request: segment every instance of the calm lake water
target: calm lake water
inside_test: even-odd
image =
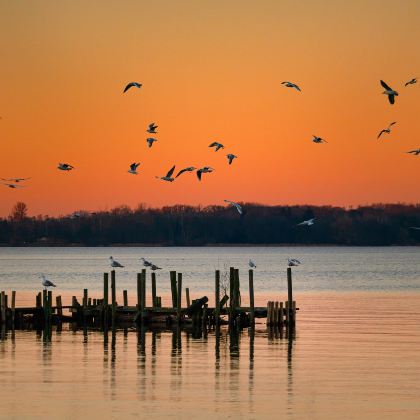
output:
[[[54,332],[50,343],[34,332],[17,331],[14,338],[9,334],[6,340],[0,342],[0,418],[196,418],[387,419],[420,419],[420,248],[292,248],[59,248],[0,248],[0,290],[17,290],[18,300],[34,303],[33,293],[39,290],[39,274],[44,273],[59,285],[53,293],[80,295],[85,286],[92,295],[100,297],[103,271],[108,271],[107,258],[110,254],[128,267],[117,274],[119,294],[123,288],[135,292],[135,273],[141,268],[137,258],[144,256],[165,269],[159,275],[159,294],[168,297],[169,269],[182,271],[186,285],[195,297],[213,293],[214,269],[234,265],[240,268],[243,287],[246,283],[247,260],[252,257],[258,265],[255,275],[257,305],[265,305],[268,299],[284,299],[286,295],[285,260],[288,256],[300,259],[303,264],[293,272],[295,298],[299,308],[296,333],[293,337],[275,337],[265,328],[265,320],[258,320],[254,335],[245,329],[238,337],[230,337],[226,328],[222,327],[219,339],[212,331],[207,336],[195,337],[185,331],[137,332],[133,330],[117,332],[114,338],[110,332],[107,340],[100,332],[71,332],[66,325],[61,333]]]

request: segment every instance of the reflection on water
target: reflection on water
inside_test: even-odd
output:
[[[97,418],[171,417],[212,418],[219,416],[234,418],[277,418],[281,417],[326,419],[341,418],[395,418],[416,419],[420,413],[420,304],[420,295],[359,294],[355,295],[305,295],[299,301],[300,310],[295,331],[267,329],[262,322],[242,331],[221,326],[200,335],[190,330],[149,330],[145,327],[104,332],[85,330],[73,330],[65,325],[62,330],[43,333],[16,331],[14,337],[9,333],[6,340],[0,342],[0,417]]]

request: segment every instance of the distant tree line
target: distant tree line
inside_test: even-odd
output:
[[[159,208],[150,208],[143,206],[133,209],[123,206],[107,211],[92,213],[81,211],[68,216],[52,217],[44,216],[28,217],[26,204],[17,202],[9,217],[0,219],[0,244],[16,246],[29,245],[82,245],[93,246],[127,244],[178,246],[229,245],[248,244],[271,245],[278,244],[369,245],[415,245],[420,243],[420,231],[411,227],[420,227],[420,205],[392,204],[380,204],[347,209],[341,207],[301,205],[291,206],[268,206],[250,203],[243,203],[244,214],[240,215],[234,208],[213,205],[204,207],[179,205]],[[315,217],[315,224],[311,226],[296,226],[300,222]]]

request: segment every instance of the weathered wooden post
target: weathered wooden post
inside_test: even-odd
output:
[[[176,308],[177,302],[177,288],[176,281],[177,283],[176,276],[176,271],[170,271],[171,292],[172,296],[172,307],[175,308]]]
[[[137,310],[140,311],[141,304],[142,298],[142,283],[141,279],[142,275],[141,273],[137,273]]]
[[[111,306],[112,304],[111,311],[111,326],[113,330],[115,329],[116,325],[116,314],[117,310],[116,303],[116,283],[115,270],[111,270]]]
[[[141,276],[141,297],[142,301],[141,302],[141,307],[142,315],[143,317],[146,306],[146,269],[142,269]]]
[[[215,323],[219,325],[220,319],[220,270],[216,270],[215,273]]]
[[[288,315],[288,319],[289,323],[293,324],[294,323],[292,311],[293,294],[292,285],[292,271],[291,267],[287,267],[287,279],[288,299],[288,305],[287,309],[289,313]]]
[[[56,303],[57,311],[57,315],[60,321],[61,321],[62,315],[63,315],[62,306],[62,299],[60,295],[58,296],[56,296]]]
[[[151,274],[152,292],[152,307],[156,307],[157,306],[156,295],[156,273],[152,272]]]
[[[235,297],[234,277],[234,267],[230,267],[229,274],[229,288],[230,292],[229,307],[228,318],[229,316],[229,325],[231,325],[234,321],[234,308],[235,304],[234,299],[235,301],[234,295]]]
[[[286,326],[288,327],[290,324],[290,318],[289,303],[287,300],[285,303],[285,312]]]
[[[126,308],[128,305],[128,297],[127,290],[123,290],[123,306]]]
[[[1,309],[0,307],[1,315],[1,324],[4,325],[6,324],[6,305],[5,292],[3,291],[1,291],[0,298],[0,303]]]
[[[47,294],[47,324],[49,328],[51,326],[52,308],[52,292],[50,289]]]
[[[177,286],[177,321],[179,325],[181,321],[182,299],[182,273],[178,273]]]
[[[190,298],[189,288],[187,288],[185,289],[186,297],[186,302],[187,308],[189,307],[191,303]]]
[[[82,303],[83,307],[83,310],[87,310],[86,309],[88,305],[88,289],[84,289],[83,292],[83,299]]]
[[[279,311],[279,326],[281,327],[283,326],[284,312],[284,307],[283,302],[280,302]]]
[[[279,303],[277,300],[274,304],[274,318],[273,322],[274,326],[278,327],[279,311]]]
[[[234,272],[234,276],[235,294],[235,308],[239,308],[241,305],[240,283],[239,273],[239,269],[235,269]]]
[[[104,272],[103,279],[104,284],[103,291],[102,314],[102,325],[105,331],[106,330],[108,329],[108,313],[109,309],[108,304],[108,300],[109,296],[108,287],[109,274]]]
[[[12,330],[14,330],[15,322],[15,313],[16,295],[16,291],[12,291],[11,306],[11,324]]]
[[[250,320],[251,324],[255,322],[255,318],[254,299],[254,290],[253,275],[253,271],[251,268],[249,271],[249,293],[250,313]]]

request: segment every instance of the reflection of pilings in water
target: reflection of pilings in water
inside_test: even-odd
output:
[[[240,354],[239,348],[240,342],[239,338],[241,333],[235,328],[230,328],[229,331],[229,344],[230,354],[231,358],[239,358]]]
[[[295,329],[292,325],[286,329],[286,334],[285,336],[288,341],[287,354],[287,384],[288,406],[288,411],[292,413],[293,407],[293,368],[292,364],[293,354],[293,342],[295,339]]]

